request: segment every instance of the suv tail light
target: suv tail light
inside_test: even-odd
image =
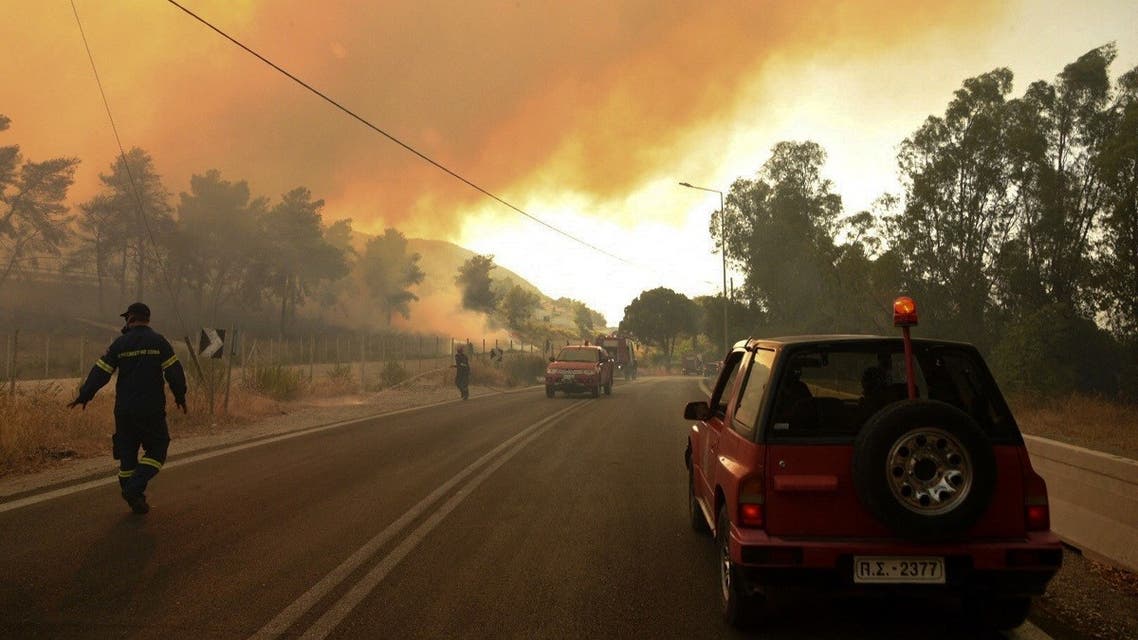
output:
[[[1033,504],[1029,501],[1025,506],[1025,513],[1026,529],[1029,531],[1046,531],[1050,529],[1049,505],[1046,502],[1045,496],[1040,504]]]
[[[1025,472],[1025,523],[1027,531],[1046,531],[1050,529],[1050,514],[1045,482],[1042,477],[1029,468]]]
[[[740,526],[755,528],[762,528],[765,524],[765,500],[763,483],[761,478],[750,478],[745,480],[740,484],[739,505],[739,522]]]

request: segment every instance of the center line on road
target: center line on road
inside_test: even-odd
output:
[[[258,639],[275,638],[283,634],[318,602],[339,585],[401,531],[422,515],[427,509],[469,476],[488,464],[487,468],[462,488],[394,550],[346,595],[331,608],[303,637],[325,637],[375,585],[361,592],[361,585],[373,581],[378,584],[388,571],[476,487],[494,471],[565,415],[593,401],[587,401],[571,405],[548,416],[519,432],[479,458],[436,489],[376,535],[250,637]],[[326,628],[322,635],[314,636],[315,629]],[[498,457],[505,450],[507,454]]]

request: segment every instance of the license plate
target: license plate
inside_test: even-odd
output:
[[[574,376],[571,374],[565,374],[561,377],[563,382],[572,383],[574,380]]]
[[[854,556],[854,583],[912,583],[945,584],[944,558],[938,557],[899,556]]]

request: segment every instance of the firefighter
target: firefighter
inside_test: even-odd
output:
[[[183,369],[169,342],[149,327],[150,308],[142,302],[135,302],[121,316],[126,320],[121,334],[95,364],[79,391],[78,397],[66,406],[72,408],[78,405],[83,408],[110,379],[113,373],[118,370],[114,411],[115,431],[112,440],[114,458],[119,461],[120,469],[118,476],[122,496],[135,514],[145,514],[150,510],[145,494],[148,483],[159,471],[166,460],[169,438],[165,409],[166,401],[163,378],[170,388],[177,407],[186,413],[186,382]],[[138,457],[140,446],[143,450],[143,458]]]
[[[469,381],[470,369],[468,357],[465,355],[463,346],[458,346],[455,355],[455,362],[456,374],[455,383],[461,394],[461,399],[466,400],[469,396]]]

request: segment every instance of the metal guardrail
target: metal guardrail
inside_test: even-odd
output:
[[[1050,507],[1052,528],[1060,538],[1089,555],[1138,573],[1138,461],[1038,437],[1024,435],[1033,467],[1046,480]]]

